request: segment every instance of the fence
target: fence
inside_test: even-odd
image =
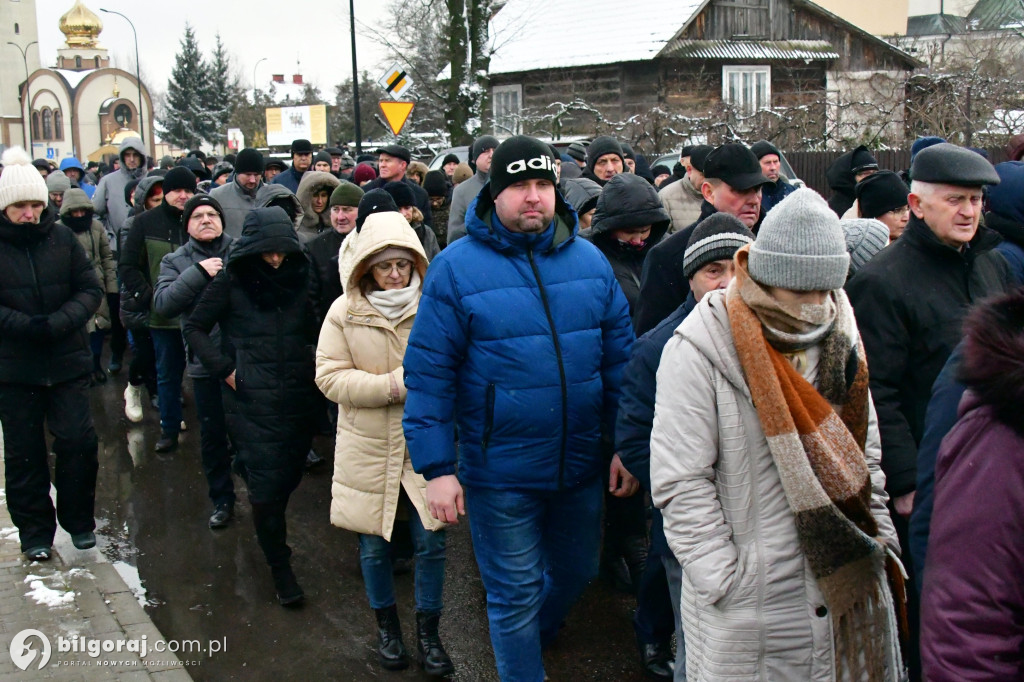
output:
[[[784,155],[798,177],[808,186],[827,198],[834,194],[827,183],[826,174],[829,166],[845,152],[839,151],[827,152],[792,152]],[[910,149],[884,150],[873,151],[872,154],[877,160],[881,169],[898,171],[910,168]],[[1005,148],[986,148],[990,161],[994,164],[1007,160],[1007,153]]]

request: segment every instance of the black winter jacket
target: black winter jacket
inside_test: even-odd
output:
[[[689,281],[683,274],[683,260],[689,240],[697,224],[718,211],[706,200],[702,202],[700,217],[697,221],[671,235],[651,250],[644,264],[641,279],[639,302],[634,315],[634,326],[638,337],[652,329],[684,303],[690,291]]]
[[[153,307],[158,314],[166,318],[178,318],[183,327],[189,315],[212,278],[198,263],[209,258],[219,258],[226,261],[234,241],[226,232],[219,237],[208,242],[200,242],[192,238],[185,244],[172,253],[164,256],[160,265],[160,273],[153,293]],[[191,378],[206,378],[210,376],[191,348],[186,348],[187,372]],[[220,338],[219,329],[215,328],[211,333],[211,339],[218,343]]]
[[[125,289],[140,299],[152,299],[153,288],[159,278],[160,264],[164,256],[173,252],[189,240],[186,228],[181,224],[182,211],[168,204],[166,198],[161,204],[140,214],[134,219],[119,256],[118,275]],[[166,329],[178,329],[180,324],[176,318],[167,318],[159,314],[151,305],[149,324],[151,328]]]
[[[582,231],[580,235],[594,244],[608,260],[628,302],[631,318],[635,315],[641,295],[640,288],[644,260],[654,247],[663,239],[671,222],[653,186],[640,176],[631,174],[621,174],[615,176],[606,184],[599,197],[590,230]],[[635,227],[651,224],[651,232],[643,247],[639,249],[619,243],[613,234],[615,230]]]
[[[915,490],[917,450],[923,435],[926,413],[934,382],[962,336],[961,323],[969,307],[984,298],[1007,290],[1009,274],[1006,260],[993,248],[1001,241],[997,234],[981,226],[963,253],[941,242],[924,222],[913,215],[902,237],[874,257],[845,286],[855,311],[870,370],[870,388],[878,416],[882,447],[882,462],[888,493],[895,498]]]
[[[339,265],[339,251],[347,235],[338,233],[335,229],[329,229],[305,245],[312,264],[311,274],[312,278],[311,295],[318,322],[322,324],[331,305],[343,292],[343,285],[340,280]]]
[[[282,208],[255,209],[246,216],[241,239],[237,240],[225,267],[207,287],[184,326],[185,339],[212,377],[224,379],[234,372],[236,389],[223,391],[229,434],[248,473],[247,482],[253,499],[260,502],[278,500],[295,485],[292,479],[297,464],[299,473],[312,438],[312,421],[319,394],[314,382],[314,350],[318,331],[310,297],[310,264]],[[260,254],[270,251],[288,254],[277,271],[263,261]],[[219,323],[225,343],[215,343],[209,332]]]
[[[38,224],[16,226],[0,213],[0,383],[10,383],[49,386],[81,377],[92,370],[92,358],[85,326],[102,303],[103,291],[93,266],[74,233],[66,226],[55,224],[58,215],[48,208],[43,211]]]
[[[834,193],[828,202],[831,209],[841,218],[852,206],[855,200],[855,194],[856,178],[852,170],[853,156],[858,148],[845,153],[836,159],[826,172],[827,182]]]

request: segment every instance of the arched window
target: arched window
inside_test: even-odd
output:
[[[33,139],[39,139],[40,135],[40,115],[38,111],[33,111],[31,117],[31,131]]]
[[[53,111],[54,127],[54,139],[59,140],[63,140],[62,112],[58,109]]]
[[[15,35],[20,34],[20,27],[18,23],[15,23],[14,26],[14,33],[17,34]]]
[[[97,69],[100,68],[100,56],[95,56],[94,59],[95,68]]]
[[[45,107],[42,112],[42,140],[53,140],[53,122],[52,111]]]
[[[82,59],[80,56],[76,56],[75,59],[75,66],[78,70],[82,68]]]

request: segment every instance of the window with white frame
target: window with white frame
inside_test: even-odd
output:
[[[492,87],[492,106],[494,114],[494,127],[496,133],[515,134],[520,133],[520,119],[522,108],[522,85],[503,85]]]
[[[732,105],[742,114],[751,114],[762,109],[769,108],[771,104],[771,67],[766,65],[762,66],[731,66],[727,65],[722,67],[722,97],[723,101]]]

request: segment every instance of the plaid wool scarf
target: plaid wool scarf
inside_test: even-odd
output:
[[[868,370],[850,304],[841,290],[831,294],[836,304],[835,319],[819,342],[818,390],[808,382],[766,338],[757,310],[749,305],[754,289],[765,295],[768,291],[751,279],[746,269],[749,246],[736,254],[736,275],[726,295],[728,315],[737,353],[789,505],[795,517],[800,544],[832,616],[837,679],[882,681],[899,677],[892,669],[893,603],[886,581],[886,549],[876,540],[879,530],[871,511],[871,479],[864,452],[868,420]]]

